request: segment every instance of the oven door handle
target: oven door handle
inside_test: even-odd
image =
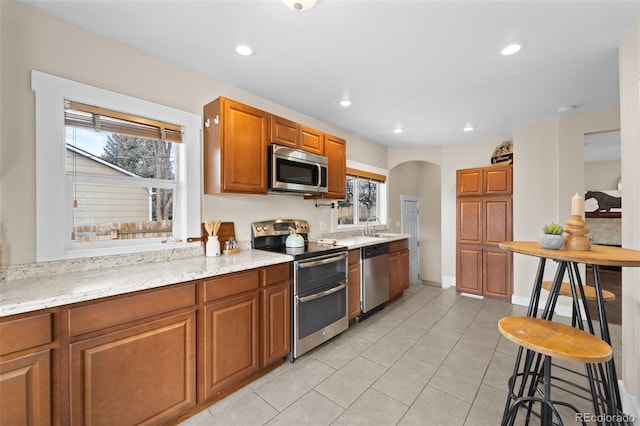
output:
[[[311,295],[302,297],[296,296],[301,303],[312,301],[333,294],[342,290],[346,288],[348,284],[344,283],[343,284],[325,291]]]
[[[321,258],[319,260],[303,261],[298,261],[297,264],[298,268],[302,269],[321,265],[339,261],[347,258],[348,254],[346,252],[339,255],[332,254]]]

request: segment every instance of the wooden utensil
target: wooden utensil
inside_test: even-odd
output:
[[[209,236],[213,235],[213,222],[211,221],[205,221],[204,223],[206,231]]]

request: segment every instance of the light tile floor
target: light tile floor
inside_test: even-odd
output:
[[[517,346],[502,337],[497,329],[498,319],[511,315],[525,315],[526,308],[493,299],[480,300],[461,296],[452,288],[446,290],[423,284],[412,284],[402,297],[380,312],[299,358],[293,364],[288,362],[183,422],[182,426],[235,425],[241,426],[260,425],[487,425],[499,425],[507,393],[507,381],[515,363]],[[621,327],[612,326],[614,353],[620,353]],[[555,318],[567,323],[568,318]]]

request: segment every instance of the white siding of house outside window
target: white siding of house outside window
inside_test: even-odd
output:
[[[200,196],[201,192],[200,175],[200,149],[201,117],[194,114],[102,89],[43,73],[33,70],[32,75],[32,88],[36,96],[36,260],[41,261],[136,252],[194,246],[200,243],[185,243],[187,235],[200,235]],[[160,238],[152,240],[118,240],[102,242],[104,244],[83,243],[81,248],[71,247],[68,243],[73,220],[66,207],[73,202],[73,193],[66,188],[69,184],[65,170],[66,162],[64,111],[65,99],[71,100],[179,125],[184,129],[183,143],[175,144],[178,162],[176,166],[176,187],[174,195],[173,237],[184,242],[163,245]]]

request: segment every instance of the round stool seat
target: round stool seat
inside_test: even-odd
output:
[[[612,356],[612,349],[608,344],[598,337],[576,328],[555,322],[536,318],[514,316],[502,318],[498,323],[499,330],[507,339],[521,346],[541,354],[568,361],[582,363],[601,363],[610,360]]]
[[[596,295],[595,286],[583,286],[586,299],[592,301],[597,301]],[[562,282],[559,294],[565,296],[572,297],[571,284],[567,282]],[[602,289],[603,301],[615,301],[615,294],[609,291]],[[552,285],[552,281],[543,281],[542,284],[542,288],[550,292]]]

